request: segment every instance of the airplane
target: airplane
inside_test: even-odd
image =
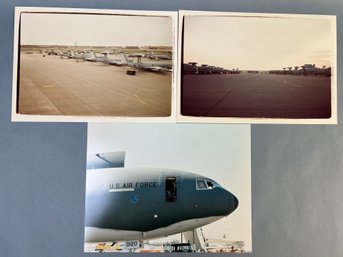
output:
[[[147,56],[148,58],[158,60],[163,59],[168,60],[172,60],[172,56],[171,52],[170,54],[159,54],[151,52],[152,53],[147,54]]]
[[[183,74],[198,74],[199,72],[198,73],[198,68],[196,64],[198,63],[195,62],[191,62],[187,63],[184,63],[182,69],[183,67]]]
[[[301,68],[301,70],[299,66],[294,66],[294,69],[291,68],[293,67],[281,68],[284,70],[270,70],[269,73],[272,74],[276,74],[281,75],[279,74],[286,75],[302,75],[306,76],[310,75],[317,76],[321,76],[330,77],[331,75],[331,67],[327,68],[328,67],[324,66],[321,68],[316,67],[315,64],[304,64]]]
[[[72,50],[70,50],[70,57],[68,58],[79,60],[84,60],[85,58],[85,54],[83,53],[76,53]]]
[[[106,64],[114,65],[118,66],[127,65],[127,59],[123,53],[118,54],[116,55],[121,57],[118,59],[111,59],[108,57],[108,53],[105,52],[100,56],[91,51],[90,53],[89,51],[89,56],[85,57],[85,60],[95,62],[102,62]]]
[[[125,152],[111,152],[107,153],[88,154],[87,161],[86,196],[85,213],[85,242],[109,242],[152,239],[194,230],[200,227],[211,223],[229,215],[238,207],[239,201],[235,196],[210,178],[190,172],[159,168],[137,167],[125,167]]]
[[[94,53],[94,51],[90,51],[89,55],[86,57],[85,58],[86,61],[97,62],[105,62],[106,59],[105,54],[104,54],[100,56]]]
[[[302,66],[301,73],[306,76],[309,75],[313,75],[318,76],[316,75],[330,77],[331,75],[331,67],[327,68],[326,66],[323,66],[323,68],[319,68],[314,65],[316,64],[305,64]]]
[[[125,53],[124,55],[127,65],[134,67],[139,70],[145,70],[157,72],[170,71],[172,71],[172,63],[168,62],[142,62],[142,57],[138,55],[137,57],[137,62],[130,62],[126,56]]]
[[[202,64],[201,66],[197,66],[197,63],[195,62],[190,62],[188,63],[184,63],[183,66],[183,74],[217,74],[221,75],[226,74],[240,74],[239,68],[230,70],[220,67],[214,66],[210,66],[206,64]]]
[[[55,55],[55,50],[53,49],[44,49],[43,52],[43,54],[54,55]]]
[[[202,64],[202,65],[198,67],[198,70],[199,74],[211,74],[211,68],[210,66],[206,64]]]
[[[70,55],[68,51],[58,50],[53,50],[53,51],[55,54],[56,55],[60,56],[60,58],[64,58],[65,57],[69,58]]]
[[[104,63],[112,65],[120,66],[127,65],[128,63],[127,59],[125,58],[125,54],[123,53],[116,54],[116,56],[118,56],[121,58],[113,59],[108,58],[108,54],[106,52],[104,55],[105,58]]]
[[[136,53],[132,53],[127,56],[132,57],[137,57],[138,56],[145,57],[147,56],[143,53],[137,52]]]

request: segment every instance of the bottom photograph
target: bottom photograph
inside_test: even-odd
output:
[[[84,252],[135,252],[139,253],[166,252],[205,252],[222,253],[233,252],[252,252],[251,181],[251,164],[250,125],[206,124],[186,124],[88,123],[88,130],[85,207]]]

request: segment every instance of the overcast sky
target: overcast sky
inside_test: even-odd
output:
[[[271,17],[273,18],[250,16],[251,17],[219,16],[193,16],[187,15],[184,20],[184,62],[189,62],[193,61],[198,63],[224,67],[228,69],[237,68],[244,70],[253,69],[260,70],[279,69],[290,66],[300,66],[304,64],[316,64],[317,67],[327,66],[331,67],[331,57],[332,43],[334,38],[331,21],[324,17],[309,18],[291,17],[283,18]]]
[[[239,198],[239,207],[229,216],[209,225],[203,228],[205,237],[212,239],[222,239],[225,233],[227,240],[238,240],[246,242],[245,250],[250,251],[252,247],[251,236],[251,178],[250,125],[206,124],[187,125],[183,124],[122,124],[100,123],[88,123],[88,152],[93,153],[110,151],[126,151],[125,167],[153,167],[168,168],[192,172],[212,178]]]
[[[171,46],[173,34],[172,31],[172,17],[138,16],[109,15],[72,14],[44,13],[21,13],[21,44],[40,45],[69,45],[104,46]]]

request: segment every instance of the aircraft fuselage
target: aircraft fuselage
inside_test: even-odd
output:
[[[208,178],[192,173],[165,169],[143,168],[138,169],[130,168],[116,168],[112,169],[87,170],[86,211],[85,222],[86,230],[85,241],[112,241],[151,238],[168,235],[191,230],[212,222],[228,215],[236,209],[238,204],[237,198],[214,181]]]

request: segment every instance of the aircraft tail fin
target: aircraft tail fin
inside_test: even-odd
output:
[[[109,63],[108,53],[104,53],[104,61],[105,63]]]
[[[129,61],[125,53],[121,53],[120,55],[124,58],[126,64],[130,63],[129,62]]]
[[[92,154],[88,154],[87,157],[87,169],[94,169],[115,168],[120,168],[124,167],[125,163],[125,151],[122,151],[118,152],[108,152]]]
[[[91,50],[90,55],[90,60],[92,61],[96,61],[97,59],[96,55],[93,50],[92,52]]]
[[[118,55],[121,61],[121,64],[127,65],[128,64],[128,60],[125,54],[123,53],[121,53]]]

